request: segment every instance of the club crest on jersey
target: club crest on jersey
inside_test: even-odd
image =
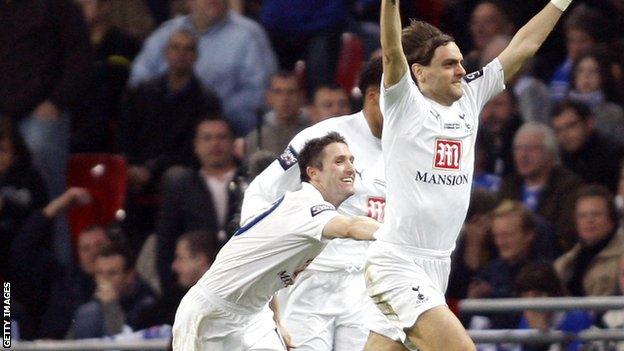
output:
[[[444,139],[437,138],[435,141],[435,148],[433,168],[447,170],[459,170],[460,166],[462,151],[462,144],[460,140]]]
[[[325,211],[330,210],[335,210],[335,207],[329,204],[320,204],[318,205],[312,206],[310,210],[311,212],[312,217],[313,217]]]
[[[278,160],[283,169],[286,170],[298,162],[297,158],[298,154],[290,144],[279,157],[278,155]]]
[[[369,197],[367,202],[368,210],[367,216],[378,221],[379,222],[383,222],[385,205],[386,205],[385,198],[381,197]]]

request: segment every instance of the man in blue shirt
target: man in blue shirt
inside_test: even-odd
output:
[[[139,83],[163,73],[167,68],[164,55],[164,49],[171,33],[179,29],[186,29],[196,34],[198,38],[198,57],[195,67],[195,72],[203,85],[215,91],[223,102],[224,115],[233,125],[237,135],[244,136],[255,127],[256,119],[256,112],[263,104],[265,91],[269,78],[276,70],[276,60],[266,35],[262,28],[254,22],[239,15],[227,8],[226,1],[189,0],[190,15],[175,18],[162,24],[146,41],[140,53],[134,61],[129,82],[129,86],[135,86]]]

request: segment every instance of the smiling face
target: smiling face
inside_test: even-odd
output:
[[[448,44],[440,46],[435,49],[433,57],[430,64],[426,66],[415,64],[412,67],[422,93],[426,96],[443,105],[450,105],[462,97],[463,93],[461,85],[461,79],[467,73],[462,65],[463,61],[463,57],[459,48],[454,42],[449,42]]]
[[[308,173],[310,177],[310,182],[322,193],[325,200],[337,206],[350,196],[354,194],[355,169],[353,164],[354,158],[346,144],[337,142],[326,145],[322,152],[322,168],[317,168],[313,166],[308,166]]]

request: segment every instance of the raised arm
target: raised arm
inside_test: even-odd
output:
[[[351,238],[357,240],[374,240],[373,234],[376,232],[380,225],[380,223],[371,218],[363,216],[352,217],[348,216],[338,215],[330,220],[323,229],[323,237],[328,239],[339,238]]]
[[[510,43],[498,57],[504,70],[505,81],[508,82],[518,72],[525,61],[535,55],[535,54],[555,26],[562,14],[572,0],[553,0],[546,5],[543,9],[528,22],[515,34]]]
[[[402,48],[401,39],[401,23],[399,11],[399,0],[382,0],[380,21],[381,31],[381,43],[383,59],[383,68],[384,78],[383,83],[386,88],[393,86],[400,80],[409,68],[407,61]]]

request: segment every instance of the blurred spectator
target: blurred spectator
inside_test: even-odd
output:
[[[149,7],[145,4],[145,0],[109,0],[111,3],[111,20],[114,26],[123,30],[142,41],[144,39],[152,32],[156,25],[155,20],[151,15]],[[173,0],[177,2],[181,0]]]
[[[488,102],[481,111],[480,120],[481,125],[479,132],[483,142],[482,150],[485,154],[485,172],[501,176],[511,173],[514,169],[512,154],[512,148],[513,136],[523,123],[518,113],[515,98],[510,90],[504,90]]]
[[[136,331],[139,314],[155,303],[155,295],[146,283],[136,276],[134,269],[134,261],[127,249],[119,245],[112,245],[99,252],[96,256],[94,264],[95,269],[94,276],[96,284],[96,288],[92,299],[78,308],[74,316],[73,323],[69,333],[69,338],[79,339],[111,336],[120,333],[126,324]]]
[[[618,173],[619,177],[616,195],[615,198],[615,202],[618,213],[620,219],[620,223],[619,225],[624,227],[624,223],[621,222],[624,218],[624,160],[620,164]]]
[[[560,281],[555,272],[550,264],[542,262],[531,262],[526,265],[518,274],[515,280],[515,290],[517,295],[522,298],[553,297],[561,297],[566,295]],[[558,311],[534,311],[528,310],[523,312],[523,315],[518,327],[520,329],[535,329],[545,332],[555,330],[567,332],[576,334],[592,326],[593,320],[591,314],[585,311],[578,310]],[[514,351],[527,351],[548,350],[552,349],[550,344],[532,344],[530,345],[524,345],[519,348],[514,348]],[[573,341],[561,350],[574,351],[580,350],[580,341]]]
[[[263,122],[257,129],[250,132],[245,139],[245,144],[247,158],[254,152],[258,150],[264,149],[276,154],[281,154],[288,144],[291,139],[299,132],[309,125],[307,118],[303,115],[302,110],[305,98],[296,75],[290,72],[282,71],[272,76],[269,90],[267,93],[267,105],[271,110],[265,114]]]
[[[157,209],[153,202],[141,201],[147,197],[156,195],[161,175],[169,168],[175,165],[192,165],[194,161],[192,141],[195,125],[201,116],[208,114],[219,114],[221,110],[218,98],[202,86],[192,71],[197,57],[197,44],[194,34],[186,30],[179,29],[172,32],[167,44],[165,55],[168,67],[164,74],[143,83],[129,92],[124,106],[119,137],[119,148],[128,158],[129,195],[127,224],[132,240],[132,246],[136,249],[141,246],[143,240],[153,229],[153,222]]]
[[[478,189],[474,189],[471,196],[471,200],[466,219],[458,240],[456,249],[453,253],[451,272],[449,279],[449,285],[447,291],[447,297],[453,299],[463,299],[467,297],[468,286],[475,276],[495,255],[495,250],[490,233],[491,221],[490,212],[496,208],[497,202],[494,194],[486,190]]]
[[[8,118],[0,117],[0,239],[0,277],[9,277],[9,262],[8,258],[10,245],[17,234],[22,223],[30,214],[34,210],[43,207],[47,202],[48,198],[44,182],[38,171],[32,167],[30,154],[22,138]],[[46,238],[49,246],[51,238]]]
[[[544,259],[535,254],[536,250],[532,250],[536,241],[535,222],[532,213],[519,202],[509,201],[503,201],[491,214],[491,230],[495,245],[498,251],[499,257],[491,261],[481,269],[469,286],[467,297],[472,298],[500,298],[513,296],[513,283],[518,273],[528,262],[538,259]],[[496,329],[503,329],[515,327],[519,319],[514,313],[496,316],[491,316],[489,328]]]
[[[555,268],[564,285],[573,296],[598,296],[611,295],[615,290],[618,280],[618,265],[624,251],[624,241],[621,233],[618,229],[618,220],[617,211],[611,193],[604,187],[597,185],[589,185],[578,190],[574,213],[578,242],[572,249],[556,260]]]
[[[581,53],[588,50],[598,43],[601,37],[600,29],[604,27],[599,13],[583,4],[577,6],[569,13],[567,18],[564,23],[565,39],[567,55],[565,61],[558,66],[551,79],[549,86],[552,100],[556,102],[560,101],[566,97],[571,84],[571,76],[573,61],[577,59]]]
[[[475,164],[473,178],[473,189],[479,189],[488,191],[494,193],[498,193],[502,178],[497,175],[487,171],[487,151],[485,143],[484,135],[483,133],[479,133],[476,140],[475,155]]]
[[[292,71],[297,60],[304,60],[306,64],[306,80],[310,91],[314,91],[317,87],[334,82],[335,72],[340,46],[340,36],[347,23],[348,13],[346,2],[341,0],[263,0],[260,18],[261,22],[266,28],[279,60],[280,69]]]
[[[168,63],[164,55],[167,44],[173,32],[182,29],[192,32],[198,37],[198,59],[194,66],[196,75],[205,87],[214,90],[219,96],[223,104],[224,115],[234,127],[236,136],[244,136],[254,128],[257,110],[263,105],[262,101],[270,75],[276,71],[275,58],[265,33],[259,25],[228,9],[225,0],[188,0],[190,15],[178,17],[164,23],[147,39],[140,53],[133,64],[129,83],[133,86],[164,73],[167,69]]]
[[[23,0],[23,1],[0,1],[0,76],[2,80],[0,87],[0,114],[8,116],[14,121],[32,154],[34,164],[44,178],[50,197],[55,197],[65,192],[67,164],[69,149],[71,114],[74,110],[88,104],[93,94],[92,79],[92,54],[86,27],[79,8],[70,0]],[[54,238],[56,254],[64,263],[68,263],[71,257],[69,238],[66,227],[59,223]]]
[[[474,49],[465,56],[464,66],[467,72],[472,72],[481,69],[480,62],[481,51],[498,35],[513,35],[514,26],[512,22],[509,18],[509,13],[503,6],[504,3],[494,0],[482,0],[476,6],[471,13],[470,18],[469,29]]]
[[[613,328],[624,329],[624,309],[620,309],[616,310],[609,310],[604,313],[600,318],[598,322],[600,327],[609,328]],[[624,255],[620,259],[618,267],[618,282],[616,288],[613,295],[619,296],[624,295]],[[624,343],[620,341],[619,346],[616,350],[624,349]]]
[[[624,159],[624,145],[606,137],[595,128],[595,119],[588,107],[581,103],[572,101],[565,101],[556,106],[552,114],[551,124],[556,134],[560,149],[563,165],[582,177],[586,183],[600,183],[613,191],[617,190],[619,178],[619,166]]]
[[[203,89],[192,71],[197,57],[197,43],[193,33],[183,30],[173,31],[169,39],[165,53],[168,68],[165,74],[142,84],[129,92],[120,129],[120,150],[128,157],[130,188],[138,191],[150,182],[154,183],[167,168],[177,164],[190,165],[193,161],[191,140],[194,132],[193,128],[201,116],[208,114],[219,114],[220,108],[218,98],[210,91]]]
[[[112,8],[112,0],[76,0],[81,7],[89,31],[91,42],[95,50],[96,76],[96,83],[98,100],[95,108],[89,108],[77,114],[72,139],[72,152],[112,151],[112,130],[119,124],[119,108],[121,104],[121,96],[129,75],[130,64],[140,49],[140,44],[135,38],[112,24],[111,12]]]
[[[172,268],[176,282],[175,286],[165,290],[163,296],[150,308],[144,311],[140,316],[139,329],[147,328],[152,326],[165,324],[169,325],[173,325],[176,310],[183,296],[203,275],[208,269],[214,260],[215,256],[215,252],[214,248],[211,244],[211,237],[215,236],[205,231],[194,231],[186,233],[179,237],[176,244],[174,260],[173,259]]]
[[[246,183],[244,177],[246,172],[239,165],[233,154],[234,137],[232,129],[226,120],[207,118],[197,124],[194,140],[195,155],[199,163],[199,169],[175,167],[169,170],[163,178],[163,197],[157,220],[156,231],[158,244],[157,267],[164,290],[171,281],[171,265],[173,260],[176,240],[183,234],[190,231],[203,230],[210,232],[210,244],[213,257],[236,229],[239,221],[238,216]]]
[[[546,125],[534,122],[529,122],[521,126],[514,136],[513,145],[514,162],[516,171],[504,177],[498,196],[503,199],[511,199],[520,201],[533,212],[539,215],[555,226],[560,249],[564,251],[572,246],[575,240],[571,209],[573,205],[573,194],[569,191],[578,187],[581,183],[581,179],[572,172],[561,166],[556,139],[552,130]]]
[[[508,90],[512,91],[515,97],[518,113],[523,121],[533,121],[546,123],[550,112],[550,93],[546,84],[539,79],[533,76],[533,67],[535,64],[535,59],[531,59],[523,65],[520,72],[513,77],[512,80],[506,83]],[[511,41],[511,36],[507,35],[497,35],[481,50],[480,67],[484,67],[501,53],[508,45]]]
[[[351,108],[348,94],[337,84],[320,85],[314,92],[312,98],[312,103],[310,109],[310,122],[313,124],[328,118],[347,115],[351,113]]]
[[[620,104],[624,103],[622,92],[618,88],[611,71],[611,67],[605,52],[593,50],[581,54],[575,59],[572,66],[571,81],[572,81],[571,88],[568,95],[569,99],[581,102],[589,106],[595,118],[595,124],[596,128],[606,135],[616,139],[621,139],[624,135],[624,110]]]
[[[259,150],[251,155],[248,160],[248,181],[250,182],[257,176],[262,172],[276,159],[277,155],[269,151],[265,150]]]
[[[88,299],[92,290],[93,259],[97,250],[110,242],[103,228],[99,227],[89,227],[78,236],[77,249],[79,265],[71,265],[66,268],[55,256],[49,247],[49,239],[52,234],[52,223],[56,217],[63,215],[69,207],[88,203],[92,200],[87,190],[83,188],[70,188],[63,194],[53,200],[40,210],[33,211],[24,223],[11,244],[9,258],[11,273],[9,277],[13,283],[12,287],[15,294],[19,296],[32,320],[32,324],[28,326],[20,326],[21,336],[26,339],[38,337],[53,338],[63,338],[71,320],[71,315],[77,306]]]

